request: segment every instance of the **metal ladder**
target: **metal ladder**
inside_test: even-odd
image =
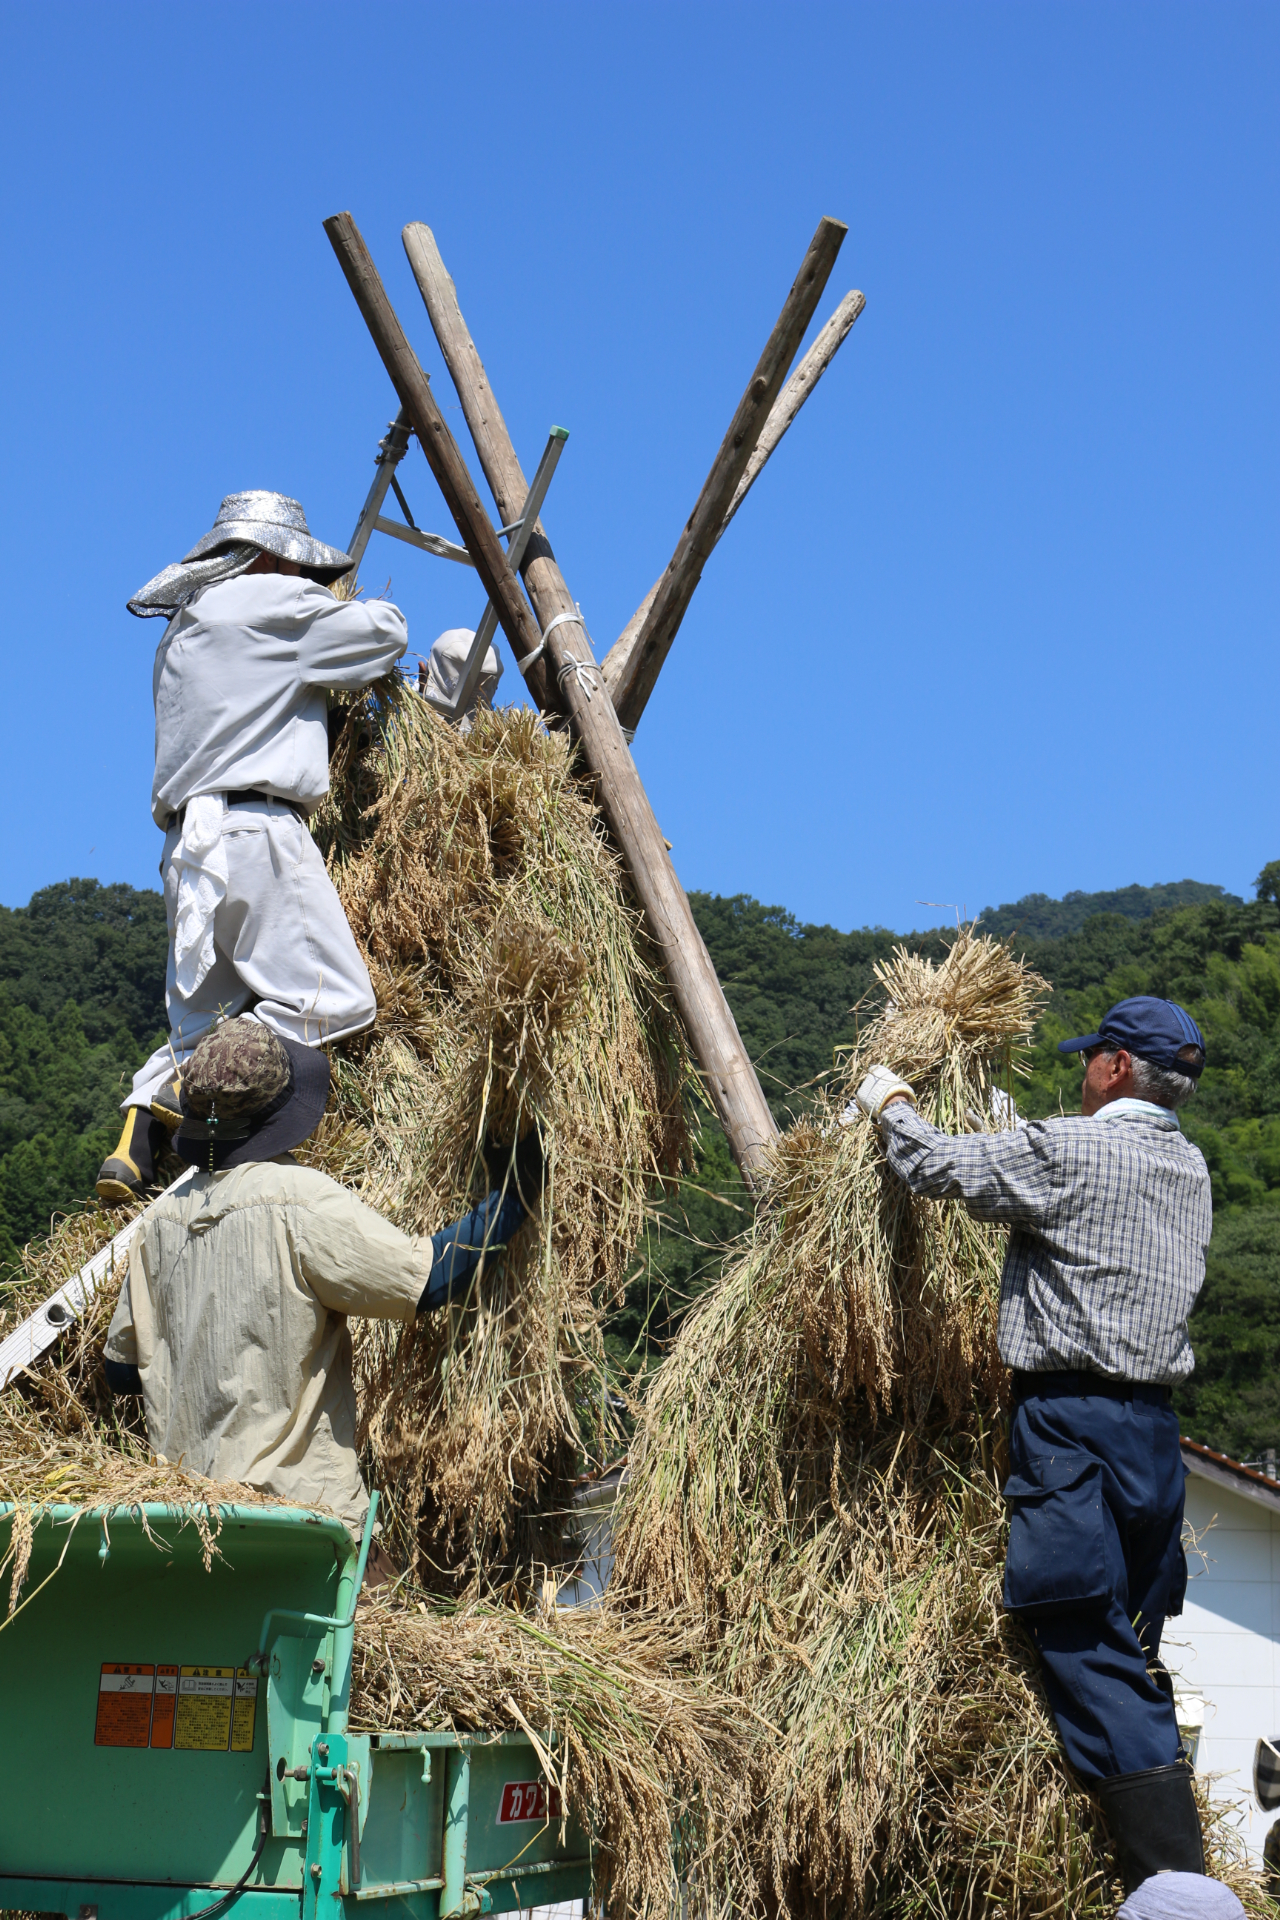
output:
[[[470,566],[472,562],[466,548],[440,536],[422,530],[416,525],[395,471],[407,451],[411,430],[407,412],[402,407],[380,443],[375,460],[375,475],[347,549],[354,563],[347,578],[353,580],[373,532],[380,531],[434,556]],[[517,574],[569,432],[553,425],[518,521],[497,530],[508,537],[508,561]],[[448,720],[456,724],[464,717],[475,696],[486,654],[499,626],[492,602],[486,604],[452,702],[444,702],[420,684],[423,697]],[[404,516],[403,522],[384,516],[382,511],[388,491],[393,490]]]

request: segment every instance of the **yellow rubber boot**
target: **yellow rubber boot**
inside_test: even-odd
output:
[[[152,1117],[160,1122],[171,1132],[176,1131],[182,1122],[183,1116],[180,1099],[181,1083],[180,1077],[176,1077],[166,1084],[150,1102],[150,1112]]]
[[[160,1123],[153,1121],[147,1109],[135,1106],[128,1109],[119,1143],[111,1156],[103,1164],[96,1183],[97,1197],[107,1205],[120,1205],[141,1197],[154,1180],[154,1158],[155,1136],[162,1131]]]

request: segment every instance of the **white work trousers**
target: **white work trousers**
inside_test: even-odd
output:
[[[170,944],[165,988],[171,1038],[138,1070],[123,1108],[147,1104],[173,1077],[217,1018],[250,1013],[279,1035],[311,1047],[327,1044],[372,1025],[377,1008],[368,973],[320,854],[304,822],[284,803],[240,802],[227,809],[222,830],[228,869],[228,888],[214,915],[215,963],[192,995],[183,995],[176,983],[173,944],[178,879],[172,857],[180,835],[176,822],[166,836],[162,864]]]

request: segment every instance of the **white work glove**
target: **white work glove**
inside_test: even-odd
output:
[[[903,1095],[915,1106],[916,1095],[910,1086],[885,1066],[878,1065],[872,1067],[857,1089],[855,1097],[856,1106],[874,1120],[878,1121],[888,1101],[895,1096]],[[853,1113],[846,1108],[847,1119],[853,1119]]]
[[[998,1087],[992,1089],[990,1103],[990,1118],[995,1131],[1026,1128],[1028,1123],[1018,1112],[1014,1101],[1008,1093]],[[975,1107],[966,1107],[966,1123],[970,1132],[981,1133],[988,1131],[987,1123],[982,1113]]]

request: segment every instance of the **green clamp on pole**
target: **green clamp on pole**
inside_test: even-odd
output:
[[[339,1584],[339,1613],[331,1617],[277,1608],[270,1609],[264,1617],[259,1639],[259,1649],[244,1662],[248,1671],[266,1674],[272,1622],[289,1622],[295,1634],[303,1628],[317,1627],[349,1634],[353,1628],[357,1603],[365,1572],[380,1495],[374,1489],[371,1496],[362,1539],[353,1574],[350,1561],[344,1569]],[[290,1628],[278,1628],[277,1632],[289,1632]]]
[[[300,1920],[344,1920],[345,1906],[342,1894],[344,1840],[348,1851],[348,1883],[353,1889],[359,1882],[358,1822],[358,1789],[353,1797],[349,1791],[346,1740],[340,1736],[318,1736],[312,1747],[308,1801],[307,1833]]]

